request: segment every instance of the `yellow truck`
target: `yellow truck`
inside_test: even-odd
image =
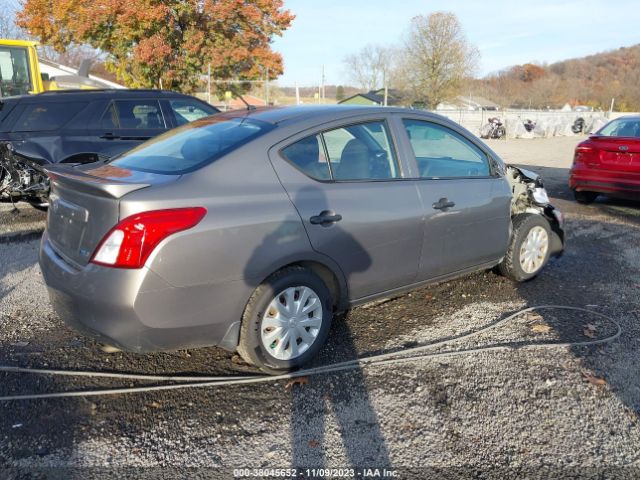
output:
[[[0,39],[0,97],[4,97],[18,95],[42,93],[45,89],[44,82],[40,71],[36,49],[38,43],[32,41]]]
[[[84,61],[80,67],[76,75],[65,75],[49,78],[41,73],[36,48],[39,42],[22,40],[0,39],[0,98],[11,96],[29,94],[35,94],[50,90],[109,88],[104,84],[89,77],[90,61]]]

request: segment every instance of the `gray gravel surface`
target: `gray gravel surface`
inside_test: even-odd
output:
[[[0,202],[0,243],[4,243],[8,241],[21,240],[33,238],[35,233],[41,233],[44,229],[45,225],[46,213],[33,207],[26,203],[20,202],[13,204],[9,202]]]
[[[553,173],[549,186],[555,203],[566,212],[568,239],[566,255],[552,262],[539,278],[518,286],[488,271],[356,309],[334,323],[329,341],[317,365],[412,346],[480,328],[527,306],[555,303],[590,308],[618,319],[624,331],[620,340],[604,346],[547,349],[523,348],[417,361],[400,366],[378,367],[309,378],[307,382],[287,389],[283,383],[113,396],[0,404],[0,469],[19,468],[54,478],[153,478],[172,474],[177,478],[232,478],[230,467],[397,467],[399,478],[637,478],[640,474],[640,205],[603,198],[589,207],[572,203],[566,184],[566,173],[575,139],[515,140],[491,144],[510,161]],[[0,245],[0,364],[40,367],[151,373],[224,374],[251,371],[236,356],[214,348],[157,354],[104,353],[98,344],[67,328],[48,306],[45,288],[37,264],[37,240]],[[598,317],[553,310],[521,316],[480,336],[450,344],[457,349],[516,342],[579,341],[611,335],[615,327]],[[0,374],[0,394],[71,390],[134,384],[128,382]],[[9,478],[18,478],[25,470],[6,471]]]

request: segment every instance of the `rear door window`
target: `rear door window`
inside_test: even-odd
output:
[[[328,131],[322,134],[327,149],[327,153],[334,179],[339,181],[356,180],[378,180],[400,178],[400,172],[386,125],[384,121],[374,121],[344,127]]]
[[[166,123],[161,110],[159,102],[155,100],[117,100],[111,103],[103,115],[100,122],[101,128],[108,129],[126,129],[155,130],[166,129]]]
[[[62,127],[72,119],[77,114],[87,106],[88,102],[72,102],[58,103],[49,102],[37,104],[28,104],[21,114],[13,128],[14,131],[19,132],[53,131]]]
[[[328,180],[331,178],[329,166],[322,143],[322,137],[318,135],[307,137],[283,149],[282,154],[289,162],[293,164],[304,173],[317,180]]]
[[[385,121],[371,121],[337,128],[304,138],[282,149],[281,153],[288,161],[311,178],[318,180],[355,181],[396,179],[401,175],[390,136]]]

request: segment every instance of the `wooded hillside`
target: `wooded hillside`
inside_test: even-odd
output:
[[[615,109],[621,111],[640,111],[640,44],[581,58],[567,60],[547,65],[524,64],[512,67],[479,80],[473,80],[471,87],[476,93],[493,100],[504,107],[537,108],[558,108],[567,103],[574,105],[588,105],[595,108],[608,109],[612,98],[616,99]]]

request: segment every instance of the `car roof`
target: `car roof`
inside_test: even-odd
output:
[[[634,114],[630,115],[624,115],[611,120],[611,121],[618,120],[636,120],[640,121],[640,115]]]
[[[220,114],[228,117],[235,118],[240,117],[253,119],[274,124],[280,124],[292,122],[302,119],[307,120],[315,120],[320,121],[326,118],[337,119],[360,114],[370,114],[374,115],[382,113],[410,113],[436,117],[438,116],[422,110],[415,110],[403,108],[393,107],[359,106],[353,105],[314,105],[310,106],[300,105],[297,106],[257,108],[252,110],[236,110]]]
[[[10,97],[5,97],[2,101],[10,100],[13,101],[23,101],[31,103],[41,103],[51,101],[94,100],[136,97],[143,95],[148,95],[156,97],[162,97],[173,98],[177,97],[192,98],[196,98],[177,92],[164,90],[148,89],[69,89],[71,90],[48,91],[33,95],[25,95]]]

